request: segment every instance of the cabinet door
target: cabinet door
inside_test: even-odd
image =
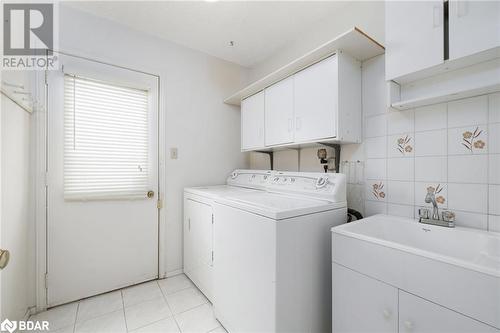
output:
[[[241,101],[241,149],[244,150],[264,147],[264,92],[262,91]]]
[[[265,142],[266,146],[293,142],[293,129],[294,101],[293,96],[294,92],[293,77],[289,77],[271,86],[265,90]]]
[[[489,49],[500,46],[500,1],[465,1],[449,0],[449,43],[450,59],[454,59],[469,55]]]
[[[194,265],[194,248],[193,239],[191,231],[191,222],[193,218],[194,211],[193,206],[194,201],[185,198],[184,203],[184,229],[183,235],[184,237],[183,242],[184,250],[183,259],[184,273],[191,278]]]
[[[338,57],[335,55],[301,71],[294,75],[294,96],[295,118],[295,141],[299,142],[316,140],[326,138],[331,138],[336,136],[338,104]]]
[[[333,263],[332,273],[333,287],[333,317],[333,333],[354,332],[397,332],[398,326],[397,317],[398,292],[396,288],[361,274],[339,265]]]
[[[465,332],[470,333],[493,332],[500,332],[492,327],[431,302],[400,290],[399,293],[399,332],[404,333],[408,332],[417,333],[421,332],[429,333],[433,332],[438,333],[454,333]]]
[[[386,51],[385,55],[386,63],[386,80],[390,80],[440,64],[444,62],[444,30],[443,26],[444,14],[444,8],[443,1],[385,1],[385,25]]]
[[[212,206],[189,199],[185,202],[189,212],[187,236],[188,243],[185,248],[185,266],[187,261],[188,267],[187,274],[202,292],[211,300],[212,298],[212,262],[213,240]]]

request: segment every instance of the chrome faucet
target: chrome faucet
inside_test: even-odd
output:
[[[425,203],[432,203],[432,216],[430,216],[430,211],[426,208],[420,208],[418,211],[419,218],[419,222],[422,223],[437,225],[445,227],[453,228],[455,225],[455,213],[450,211],[446,210],[441,213],[441,218],[439,218],[439,214],[438,201],[443,204],[444,198],[440,195],[436,200],[436,194],[439,194],[443,189],[440,184],[436,187],[430,186],[427,189],[427,193],[425,197]]]
[[[426,208],[421,208],[418,210],[419,214],[419,222],[422,223],[441,226],[448,227],[455,227],[455,214],[451,211],[446,210],[441,212],[441,220],[438,214],[436,219],[434,215],[437,208],[433,208],[433,215],[434,216],[430,217],[430,210]]]

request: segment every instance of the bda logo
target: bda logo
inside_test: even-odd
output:
[[[17,326],[17,323],[15,322],[10,321],[9,319],[5,319],[0,325],[0,330],[3,331],[7,331],[11,333],[12,333],[16,330]]]

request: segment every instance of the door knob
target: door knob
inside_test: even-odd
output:
[[[149,198],[153,198],[155,193],[153,192],[155,191],[149,190],[147,193],[147,197]]]
[[[8,265],[10,257],[10,252],[7,250],[0,249],[0,270],[5,268]]]

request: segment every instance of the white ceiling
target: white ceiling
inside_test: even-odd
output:
[[[302,31],[315,23],[328,17],[335,18],[339,11],[347,5],[348,1],[238,1],[232,2],[220,1],[214,2],[200,1],[79,1],[64,3],[70,6],[120,23],[135,29],[239,64],[246,67],[250,67],[265,59],[294,39]],[[229,41],[234,41],[234,47],[229,46]]]

